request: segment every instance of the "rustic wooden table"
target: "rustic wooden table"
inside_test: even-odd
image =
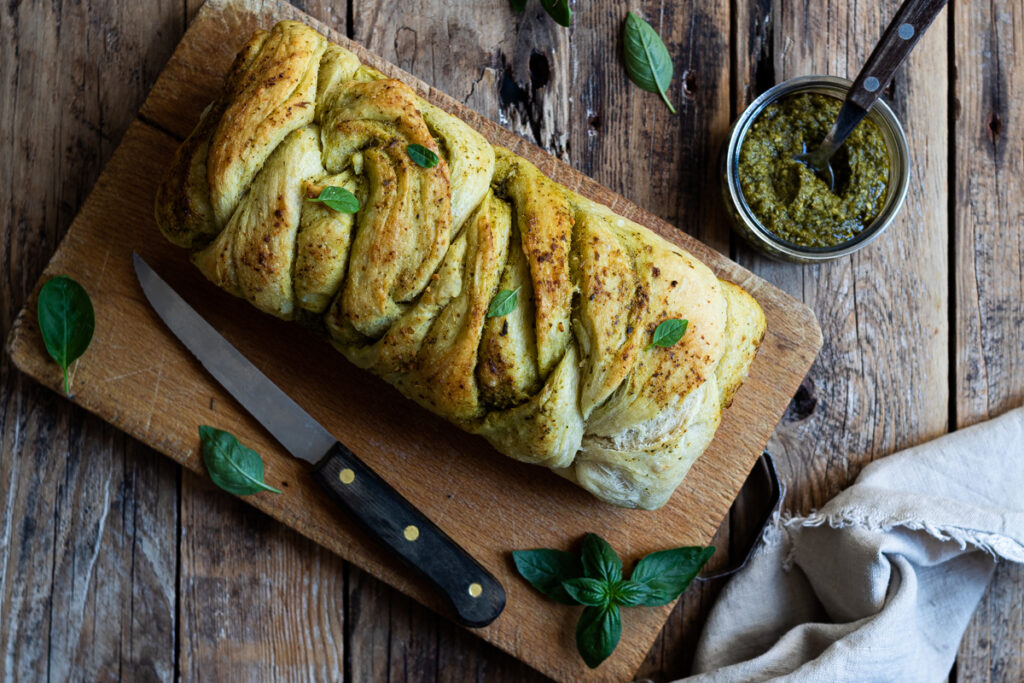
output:
[[[855,3],[709,0],[703,3],[576,1],[574,27],[566,31],[545,17],[536,0],[517,18],[506,0],[337,0],[309,0],[299,5],[383,56],[536,143],[771,280],[813,306],[824,330],[825,347],[770,444],[787,487],[787,509],[807,512],[848,484],[868,461],[1024,403],[1024,201],[1024,147],[1016,136],[1024,105],[1024,6],[1020,1],[956,2],[938,20],[887,93],[907,130],[914,164],[908,205],[888,234],[855,256],[816,268],[776,263],[757,256],[730,235],[718,199],[717,152],[731,120],[758,93],[783,78],[808,73],[853,74],[899,2]],[[0,678],[78,679],[208,677],[380,680],[532,680],[539,675],[144,447],[17,373],[5,355],[0,358]],[[195,11],[195,0],[87,0],[69,4],[29,0],[0,6],[0,273],[0,338],[5,337],[28,293]],[[1024,680],[1024,569],[1003,564],[969,628],[953,675],[957,681]],[[628,9],[642,11],[667,41],[677,69],[671,92],[680,114],[629,84],[618,57],[620,24]],[[700,584],[682,600],[638,676],[667,681],[688,672],[694,644],[718,586]],[[719,531],[720,564],[728,561],[729,536],[744,520],[739,507]]]

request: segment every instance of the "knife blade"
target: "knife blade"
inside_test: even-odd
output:
[[[151,306],[171,331],[202,364],[207,371],[294,456],[312,463],[311,476],[330,494],[331,498],[376,539],[439,589],[451,605],[459,622],[470,627],[483,627],[494,621],[505,607],[505,594],[502,585],[468,553],[331,434],[250,362],[186,302],[137,254],[133,252],[134,269],[144,294]]]

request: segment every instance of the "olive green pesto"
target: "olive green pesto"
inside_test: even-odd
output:
[[[768,106],[756,118],[745,135],[739,155],[738,177],[745,201],[763,227],[780,238],[796,245],[811,247],[835,246],[852,238],[864,229],[878,214],[884,205],[889,174],[889,164],[886,144],[875,124],[866,118],[860,123],[831,160],[835,181],[834,192],[807,167],[792,158],[817,145],[825,138],[841,106],[841,100],[825,95],[805,93],[788,96]]]

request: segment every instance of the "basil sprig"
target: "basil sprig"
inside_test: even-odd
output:
[[[37,304],[37,316],[40,332],[49,355],[63,370],[65,395],[69,395],[69,366],[87,350],[93,336],[95,327],[95,317],[91,299],[82,285],[69,277],[61,275],[48,280],[41,288]]]
[[[317,197],[308,197],[307,201],[324,203],[330,208],[341,213],[352,214],[358,212],[360,208],[360,203],[358,199],[355,195],[345,188],[337,186],[327,186],[322,189]]]
[[[518,300],[518,294],[521,288],[521,286],[511,290],[506,289],[499,291],[492,300],[489,306],[486,316],[487,318],[502,317],[507,315],[517,308]]]
[[[438,155],[428,148],[419,144],[414,143],[408,145],[406,149],[408,155],[414,163],[423,168],[433,168],[439,163],[439,159]]]
[[[655,330],[651,341],[645,348],[646,351],[655,346],[666,348],[674,345],[684,336],[688,326],[688,320],[684,319],[673,319],[675,318],[662,321]]]
[[[520,575],[539,591],[559,603],[584,605],[576,630],[577,649],[589,668],[596,668],[613,652],[621,637],[621,622],[620,607],[665,605],[679,597],[714,553],[714,547],[688,546],[651,553],[640,560],[629,579],[623,579],[621,559],[604,539],[592,533],[584,537],[582,554],[578,557],[572,553],[551,549],[520,550],[513,552],[513,560]]]
[[[540,0],[542,6],[545,10],[556,22],[565,27],[571,26],[572,15],[572,11],[569,4],[569,0]],[[528,0],[510,0],[513,11],[517,14],[523,13]]]
[[[666,95],[673,76],[674,69],[670,54],[665,45],[654,29],[643,19],[632,12],[628,12],[623,28],[623,45],[625,66],[629,77],[637,86],[646,91],[659,94],[672,114],[677,113]]]
[[[281,491],[264,483],[264,464],[258,453],[242,445],[235,436],[228,432],[204,425],[199,428],[203,460],[212,481],[227,492],[240,496],[249,495],[262,491],[268,491],[280,494]]]

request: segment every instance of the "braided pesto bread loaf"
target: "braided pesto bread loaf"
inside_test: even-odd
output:
[[[208,107],[195,130],[181,146],[158,193],[155,217],[168,240],[191,250],[194,263],[214,283],[268,313],[317,325],[350,361],[381,376],[408,397],[472,433],[483,435],[500,451],[518,460],[550,467],[611,504],[652,509],[664,504],[712,438],[724,408],[745,378],[766,326],[760,306],[738,286],[719,280],[703,263],[650,231],[551,181],[524,159],[492,145],[469,126],[418,97],[409,87],[359,63],[355,55],[298,22],[281,22],[269,32],[257,32],[238,55],[219,99]],[[345,187],[360,200],[359,212],[347,215],[312,200],[327,186]],[[668,349],[649,345],[658,324],[672,318],[689,321],[684,337]],[[502,290],[516,290],[519,304],[505,316],[486,317],[491,300]],[[410,144],[423,145],[441,158],[432,169],[415,164],[406,150]]]

